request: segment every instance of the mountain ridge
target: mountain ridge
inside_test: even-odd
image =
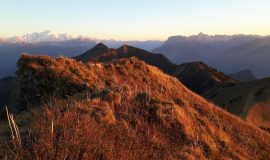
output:
[[[117,59],[133,57],[134,56],[143,61],[149,64],[157,67],[162,70],[166,73],[175,77],[176,77],[192,90],[199,94],[203,94],[207,89],[211,90],[211,87],[216,87],[219,82],[223,81],[234,82],[234,80],[222,73],[212,68],[201,62],[192,62],[184,64],[177,65],[171,62],[171,61],[161,54],[152,53],[132,46],[124,45],[117,49],[109,48],[103,44],[99,44],[93,48],[82,54],[73,58],[79,61],[88,62],[88,61],[107,62]],[[191,85],[189,82],[193,80],[199,79],[204,74],[203,82],[210,81],[211,84],[203,86],[196,82]],[[94,48],[99,46],[103,46],[104,50],[100,53],[99,51]],[[185,71],[185,66],[190,67],[189,72]],[[191,73],[197,73],[191,75],[193,76],[187,75]]]
[[[223,35],[210,36],[202,33],[194,36],[173,36],[168,38],[162,46],[152,50],[153,52],[158,53],[163,53],[167,57],[173,62],[177,64],[193,61],[201,61],[227,74],[235,73],[240,70],[247,69],[251,70],[255,76],[261,78],[270,76],[270,72],[266,69],[268,65],[269,58],[268,53],[270,52],[269,41],[269,36],[245,35],[241,35],[221,36]]]
[[[67,151],[72,159],[77,159],[83,147],[85,153],[84,157],[89,158],[93,155],[110,159],[128,159],[135,155],[139,159],[149,158],[154,159],[158,158],[169,159],[185,158],[190,159],[219,159],[223,158],[240,159],[269,159],[269,135],[262,131],[225,112],[189,90],[175,78],[165,74],[157,68],[149,65],[135,58],[122,59],[107,63],[81,63],[74,60],[62,57],[56,58],[45,56],[22,55],[18,63],[18,74],[21,94],[31,103],[35,101],[37,95],[40,99],[51,96],[56,92],[71,96],[88,88],[89,92],[84,99],[81,94],[82,99],[66,98],[47,104],[58,107],[45,107],[45,111],[37,115],[38,119],[32,122],[33,126],[30,135],[34,137],[35,141],[29,141],[33,144],[25,145],[22,143],[26,158],[29,151],[36,153],[36,157],[50,158],[63,156]],[[51,126],[43,127],[51,122],[51,117],[59,129],[56,133],[50,134]],[[57,141],[57,136],[63,134],[62,141]],[[127,149],[127,145],[131,145],[132,149]],[[47,143],[51,139],[54,143]],[[82,143],[87,145],[80,147]],[[32,145],[36,147],[26,147]]]
[[[100,43],[93,48],[84,53],[73,58],[79,61],[87,62],[90,61],[97,61],[106,62],[114,60],[112,59],[117,59],[126,58],[134,56],[146,62],[147,63],[157,67],[164,71],[164,72],[169,73],[173,72],[174,68],[176,65],[170,62],[166,57],[161,54],[153,54],[145,50],[130,46],[126,45],[124,45],[117,49],[109,48],[105,45],[101,43]],[[95,49],[98,46],[104,46],[104,51],[100,52]]]
[[[240,81],[234,79],[215,69],[210,67],[202,62],[193,62],[185,63],[178,65],[174,64],[168,60],[170,65],[173,66],[169,70],[165,70],[158,65],[166,61],[161,58],[156,61],[147,61],[143,58],[133,53],[140,53],[148,55],[149,59],[153,59],[150,57],[155,54],[141,50],[136,48],[132,48],[132,52],[129,53],[130,48],[129,50],[128,46],[123,46],[121,50],[124,52],[123,56],[116,56],[119,54],[116,48],[116,54],[112,56],[107,56],[111,54],[104,54],[107,55],[99,59],[99,58],[92,57],[95,62],[108,62],[122,58],[126,58],[134,56],[142,60],[151,65],[158,67],[166,73],[176,78],[186,86],[194,92],[204,97],[218,105],[222,108],[236,115],[241,117],[240,112],[234,112],[233,109],[227,109],[224,104],[220,102],[219,98],[216,97],[218,93],[218,96],[223,95],[219,90],[228,89],[233,89],[230,91],[238,92],[232,88],[243,85]],[[261,80],[253,81],[253,82],[262,87],[268,87],[264,82],[260,84]],[[236,104],[238,105],[234,105],[235,110],[242,110],[245,105]],[[228,98],[228,97],[223,100],[225,101],[229,101],[233,99],[237,100],[237,97],[233,98]],[[94,55],[96,54],[90,51],[86,53],[89,55]],[[262,125],[258,122],[255,125],[259,127]],[[90,61],[91,63],[91,58],[84,61],[86,62]],[[250,91],[246,91],[246,93],[250,93]],[[227,97],[225,96],[221,96],[222,98]],[[251,105],[250,108],[254,108]],[[258,118],[260,117],[258,113]],[[231,95],[234,93],[230,93]],[[262,118],[265,116],[261,116]],[[244,117],[241,118],[245,119]],[[252,114],[249,115],[252,116]]]

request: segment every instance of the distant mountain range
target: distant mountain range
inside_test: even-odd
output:
[[[6,38],[2,38],[0,41],[0,78],[8,76],[13,76],[15,72],[16,68],[16,63],[22,53],[27,53],[37,55],[44,55],[57,56],[62,55],[67,57],[71,57],[86,51],[88,49],[96,45],[97,43],[102,42],[106,44],[111,47],[119,47],[124,44],[135,46],[147,50],[151,50],[162,45],[163,41],[129,41],[105,40],[98,39],[82,36],[73,37],[65,34],[56,34],[49,31],[44,31],[44,32],[28,34],[21,36],[17,36]]]
[[[16,69],[16,62],[22,53],[27,53],[40,55],[41,54],[53,56],[57,56],[62,55],[68,57],[72,57],[83,52],[99,43],[103,43],[109,47],[114,48],[118,48],[123,45],[127,45],[132,46],[164,55],[176,64],[179,64],[189,62],[200,61],[227,74],[235,73],[245,69],[247,69],[253,73],[255,77],[261,78],[270,76],[270,62],[270,37],[254,35],[216,35],[212,36],[201,33],[191,36],[175,36],[169,37],[167,41],[158,41],[154,40],[144,41],[129,41],[107,40],[98,39],[84,36],[78,36],[74,37],[66,34],[55,34],[49,31],[44,31],[44,32],[28,34],[21,36],[17,36],[6,38],[2,38],[0,41],[0,57],[6,57],[0,59],[0,78],[13,75]]]
[[[270,37],[264,37],[266,38],[262,38],[254,40],[232,47],[221,52],[220,51],[220,55],[212,59],[208,64],[223,71],[226,73],[231,73],[236,71],[234,70],[238,70],[248,69],[253,72],[255,76],[259,78],[265,77],[269,77],[270,75],[270,69],[269,71],[270,65]]]
[[[36,32],[20,36],[16,36],[5,38],[1,38],[0,41],[0,46],[4,44],[25,44],[46,45],[58,46],[67,47],[72,47],[85,46],[92,47],[94,46],[90,44],[97,43],[101,43],[101,42],[111,47],[117,48],[124,44],[130,45],[147,50],[151,50],[162,45],[165,41],[155,40],[148,40],[144,41],[132,40],[128,41],[109,39],[110,40],[101,39],[97,39],[92,37],[86,36],[73,36],[66,34],[62,34],[52,33],[51,31],[48,30],[41,32]]]
[[[184,36],[177,36],[169,37],[167,41],[160,47],[153,50],[153,52],[163,54],[175,63],[179,64],[182,63],[196,61],[201,61],[228,74],[237,72],[244,69],[248,69],[254,73],[256,77],[265,77],[270,76],[269,64],[270,58],[270,37],[266,36],[250,35],[234,35],[230,36],[224,35],[218,35],[212,36],[201,33],[200,34],[188,37]]]

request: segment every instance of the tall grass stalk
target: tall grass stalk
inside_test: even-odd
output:
[[[12,113],[9,113],[7,106],[6,105],[6,109],[7,117],[11,133],[11,135],[13,142],[19,145],[20,148],[21,145],[21,138],[20,134],[19,129],[14,119],[14,117]]]

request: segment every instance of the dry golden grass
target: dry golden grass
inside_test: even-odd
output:
[[[262,128],[270,131],[270,116],[269,118],[270,112],[270,104],[268,103],[264,103],[260,104],[257,104],[251,107],[250,108],[248,112],[246,117],[246,121],[250,123],[256,125],[254,126],[258,126]]]
[[[18,125],[21,130],[22,146],[19,147],[8,142],[9,136],[7,127],[1,132],[2,142],[0,153],[0,158],[5,159],[253,159],[270,159],[270,138],[269,134],[246,123],[230,114],[225,112],[189,90],[176,79],[169,76],[154,67],[147,65],[135,58],[125,59],[106,64],[91,64],[85,65],[66,58],[55,59],[47,57],[38,57],[26,55],[19,61],[19,72],[17,76],[21,77],[22,93],[26,94],[29,90],[35,88],[34,93],[40,94],[47,99],[46,103],[33,108],[26,112],[20,114],[21,117],[15,117]],[[54,86],[56,91],[70,95],[69,97],[61,95],[57,98],[49,98],[55,95],[50,92],[44,92],[43,86],[49,88]],[[28,123],[23,123],[24,117],[28,117],[29,111],[33,113]],[[76,88],[83,84],[84,88],[77,91],[69,86]],[[38,83],[27,84],[33,81]],[[34,95],[29,95],[28,100]]]

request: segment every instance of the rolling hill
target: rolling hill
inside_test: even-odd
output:
[[[1,145],[0,156],[5,155],[9,158],[20,157],[24,159],[38,158],[45,159],[128,159],[269,159],[270,147],[269,148],[270,135],[248,124],[215,106],[188,89],[175,78],[165,74],[157,68],[149,65],[135,58],[122,59],[107,63],[91,63],[85,64],[64,57],[56,58],[41,56],[23,55],[18,62],[18,70],[17,74],[19,82],[20,96],[20,102],[28,101],[28,110],[18,117],[28,117],[31,123],[23,123],[24,118],[17,119],[19,128],[23,128],[21,147],[8,150],[7,142]],[[8,131],[2,130],[5,134]]]

